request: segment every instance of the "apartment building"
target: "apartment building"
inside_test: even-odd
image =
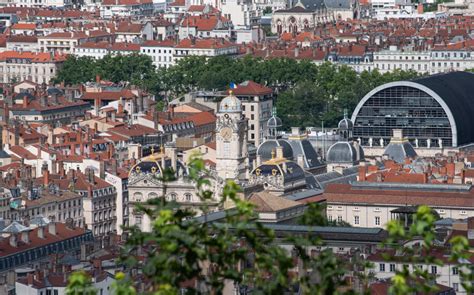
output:
[[[95,59],[100,59],[104,58],[107,54],[114,55],[126,55],[135,53],[139,53],[140,49],[140,45],[131,43],[113,43],[111,44],[107,42],[86,42],[74,48],[74,55],[81,57],[91,57]]]
[[[100,7],[100,14],[101,18],[108,19],[115,17],[124,17],[145,16],[153,14],[154,9],[153,0],[106,0],[101,3]]]
[[[8,37],[6,41],[6,51],[18,51],[23,52],[21,51],[39,52],[38,38],[36,36],[20,35],[13,35],[9,37]]]
[[[75,189],[78,191],[85,197],[83,201],[84,215],[85,223],[88,229],[92,230],[94,236],[103,238],[116,231],[116,224],[117,220],[116,215],[116,208],[117,192],[115,187],[104,179],[106,177],[98,177],[94,175],[94,170],[87,168],[84,174],[80,173],[77,174],[77,185],[81,185]]]
[[[146,41],[141,45],[140,52],[142,54],[150,56],[156,68],[168,68],[174,65],[174,47],[177,43],[173,40],[167,39],[169,40],[161,41],[152,40]]]
[[[114,38],[113,35],[103,31],[91,31],[89,32],[76,31],[72,32],[58,32],[49,34],[49,35],[38,37],[38,41],[39,47],[42,52],[57,52],[65,54],[68,53],[73,53],[76,46],[77,46],[88,41],[92,41],[97,42],[103,41],[112,42]]]
[[[248,120],[248,142],[258,146],[263,142],[267,133],[267,121],[272,116],[273,102],[273,93],[272,89],[251,81],[245,81],[232,90],[234,95],[238,97],[242,103],[242,109],[243,113]]]
[[[238,45],[221,38],[207,39],[198,39],[190,38],[181,40],[175,47],[174,52],[174,61],[177,62],[181,59],[186,57],[194,55],[211,57],[223,55],[234,55],[238,54],[239,49]]]
[[[222,55],[234,55],[238,54],[238,45],[230,42],[222,38],[199,39],[191,38],[182,40],[179,42],[169,39],[164,41],[147,41],[142,44],[140,48],[140,53],[150,56],[154,65],[158,68],[167,68],[176,64],[181,59],[187,56],[197,55],[198,56],[206,56],[210,57]]]
[[[443,265],[420,263],[407,262],[397,258],[399,258],[395,251],[391,250],[377,250],[374,254],[368,255],[367,260],[371,262],[373,266],[369,271],[373,274],[376,279],[385,280],[392,278],[396,273],[396,271],[402,271],[406,266],[411,274],[417,269],[426,271],[430,274],[436,277],[436,283],[444,286],[451,287],[456,294],[466,294],[466,291],[462,288],[460,272],[461,265],[458,263],[450,260],[447,254],[450,250],[441,248],[439,249],[433,249],[427,255],[433,256],[443,262]],[[387,256],[391,256],[394,258],[387,260]],[[454,294],[452,293],[448,292],[443,294]]]
[[[431,61],[431,56],[429,51],[398,50],[396,47],[391,47],[391,48],[374,53],[373,66],[374,69],[378,69],[379,72],[384,73],[392,71],[397,69],[402,70],[415,70],[413,71],[428,73],[431,69],[430,65]]]
[[[345,221],[355,227],[384,227],[390,221],[398,217],[392,211],[409,206],[427,205],[435,209],[442,218],[448,218],[461,219],[474,216],[474,204],[472,196],[474,192],[471,184],[416,184],[408,183],[407,179],[405,183],[361,182],[357,182],[350,184],[331,184],[327,186],[323,196],[327,202],[327,215],[329,220]]]
[[[48,83],[54,77],[65,60],[66,56],[61,54],[55,53],[20,52],[14,51],[7,51],[0,53],[0,83],[11,83],[18,81],[28,80],[39,84],[44,83]]]

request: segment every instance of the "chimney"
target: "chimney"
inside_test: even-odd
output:
[[[28,97],[26,96],[24,96],[23,101],[23,108],[27,108],[28,106]]]
[[[111,169],[110,167],[111,172],[113,175],[117,175],[118,173],[117,168],[118,170],[118,166],[117,159],[113,158],[110,161]]]
[[[23,243],[28,244],[30,243],[29,232],[30,231],[25,231],[21,232],[21,239]]]
[[[9,239],[9,243],[11,247],[15,247],[16,248],[18,244],[17,243],[17,238],[15,234],[11,234],[11,235]]]
[[[455,162],[454,164],[451,160],[450,162],[446,163],[447,175],[449,177],[454,178],[455,174]]]
[[[52,222],[48,224],[48,230],[49,234],[53,235],[57,235],[56,226],[57,225],[53,222]]]
[[[101,179],[105,179],[105,163],[104,161],[100,161],[99,164],[99,175]]]
[[[300,135],[300,131],[299,127],[291,127],[291,135],[296,136]]]
[[[99,271],[99,272],[102,271],[102,261],[99,259],[94,259],[93,261],[93,265],[95,269]]]
[[[282,146],[278,146],[277,148],[276,146],[276,157],[277,159],[281,159],[284,158],[283,153],[283,148]]]
[[[299,47],[296,47],[294,53],[295,51],[295,58],[298,58],[299,56],[299,51],[300,51]]]
[[[358,181],[361,182],[363,182],[367,180],[366,176],[367,174],[367,168],[365,160],[360,162],[359,171],[359,177]]]
[[[48,186],[50,181],[49,174],[49,170],[47,164],[44,164],[42,168],[43,180],[43,186],[46,187]]]
[[[34,282],[34,277],[33,273],[28,273],[27,276],[27,282],[28,286],[32,286]]]
[[[423,14],[424,12],[424,7],[422,3],[419,3],[417,7],[417,10],[418,14]]]
[[[38,238],[43,239],[45,238],[45,234],[44,229],[45,231],[44,227],[40,226],[39,228],[38,226],[38,230],[37,235],[38,233]]]
[[[123,98],[121,97],[118,104],[118,111],[119,115],[121,113],[123,113]]]

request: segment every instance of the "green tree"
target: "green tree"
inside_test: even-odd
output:
[[[327,102],[329,98],[328,94],[324,89],[309,81],[305,81],[296,85],[295,87],[280,94],[276,103],[278,115],[282,120],[283,125],[288,128],[294,126],[319,126],[323,117],[327,110]]]
[[[95,80],[95,76],[100,73],[97,65],[98,61],[90,57],[77,57],[74,55],[69,55],[66,60],[63,64],[57,75],[53,81],[55,83],[65,82],[67,84],[73,84],[82,83]]]

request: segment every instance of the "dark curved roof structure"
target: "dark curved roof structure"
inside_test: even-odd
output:
[[[382,139],[387,143],[391,136],[391,129],[403,129],[410,142],[430,147],[429,140],[433,146],[441,137],[443,145],[455,147],[474,142],[474,117],[474,74],[467,72],[451,72],[419,78],[409,81],[390,82],[373,89],[359,103],[355,109],[351,118],[354,123],[354,137],[361,138],[363,145],[368,145],[368,138],[373,139],[374,145],[378,145],[378,141]],[[387,107],[391,107],[394,111],[389,111]],[[441,109],[445,114],[438,114]]]
[[[440,74],[413,80],[413,82],[424,85],[439,95],[447,105],[451,111],[457,126],[458,145],[460,145],[474,142],[474,119],[474,74],[467,72],[450,72],[452,73]]]
[[[277,147],[282,146],[283,148],[283,156],[288,159],[292,159],[293,157],[293,151],[291,146],[286,140],[280,139],[269,139],[264,142],[259,146],[257,150],[257,154],[261,156],[262,161],[270,160],[272,157],[272,151],[275,152]]]

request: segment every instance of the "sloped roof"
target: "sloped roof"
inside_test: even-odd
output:
[[[236,86],[238,87],[232,90],[235,96],[236,95],[268,95],[273,93],[273,90],[270,88],[257,83],[252,81],[245,81]]]
[[[291,200],[274,195],[268,192],[262,191],[264,192],[253,193],[249,198],[249,202],[256,206],[255,211],[258,212],[274,212],[291,208],[300,206],[303,204]]]
[[[2,232],[7,233],[18,233],[31,230],[28,227],[24,226],[21,224],[15,221],[14,220],[11,224],[4,228]]]

